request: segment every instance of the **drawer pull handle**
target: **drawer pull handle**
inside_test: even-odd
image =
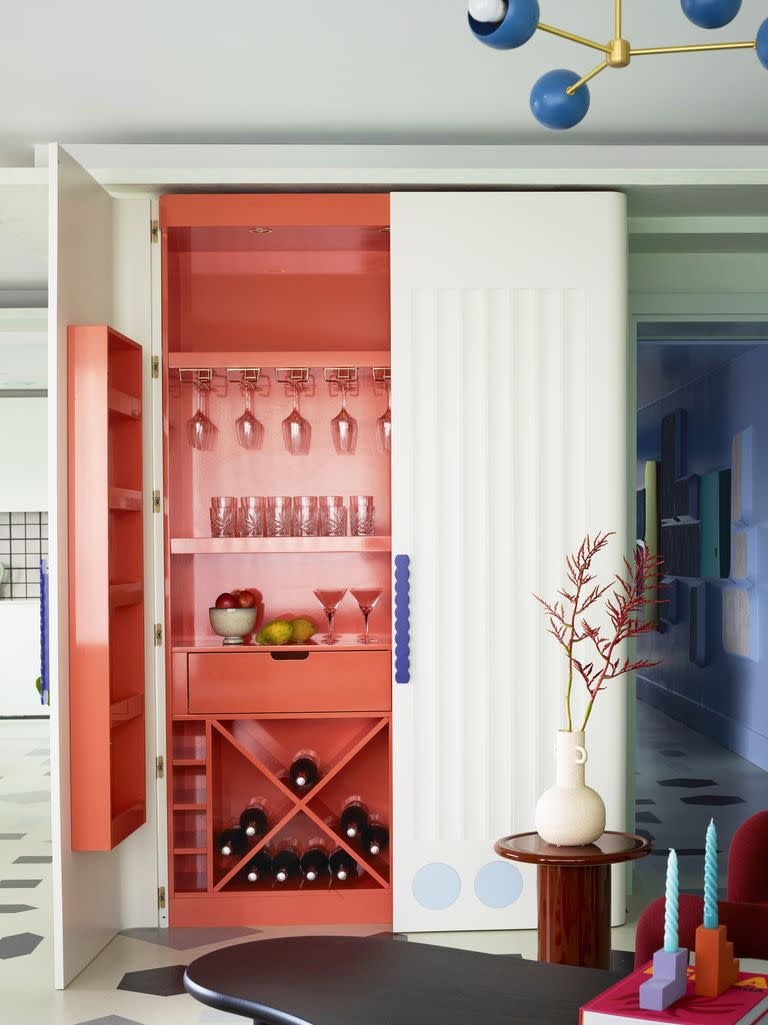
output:
[[[410,562],[408,555],[396,555],[395,560],[395,587],[395,683],[400,684],[406,684],[410,682]]]
[[[310,653],[305,651],[306,652],[271,652],[270,654],[272,659],[278,661],[300,661],[308,659]]]

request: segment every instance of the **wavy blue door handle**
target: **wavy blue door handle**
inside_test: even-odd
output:
[[[410,682],[410,557],[402,554],[396,556],[394,560],[395,568],[394,574],[395,640],[394,652],[395,656],[395,682],[399,684],[406,684]]]

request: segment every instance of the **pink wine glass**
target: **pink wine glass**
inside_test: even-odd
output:
[[[253,412],[253,402],[254,386],[252,381],[247,381],[242,385],[245,396],[245,410],[235,422],[236,435],[240,446],[246,449],[256,449],[261,447],[264,435],[264,428],[262,424],[255,416]]]
[[[335,644],[336,640],[333,634],[333,621],[337,610],[342,600],[347,592],[347,588],[342,589],[315,589],[313,593],[321,605],[328,621],[328,630],[326,643],[330,645]]]
[[[342,402],[342,409],[331,422],[331,432],[335,449],[338,454],[354,454],[356,448],[358,429],[357,420],[347,411],[347,396],[348,388],[346,384],[341,384]]]
[[[382,589],[360,589],[354,588],[350,590],[357,602],[364,619],[364,633],[360,643],[366,644],[370,643],[369,632],[369,619],[370,615],[376,606],[382,594]]]
[[[388,381],[386,385],[388,399],[387,404],[387,408],[383,414],[378,418],[376,425],[376,430],[377,442],[380,452],[386,454],[391,452],[391,437],[392,427],[391,412],[390,385]]]
[[[305,455],[309,452],[311,441],[311,424],[300,414],[298,398],[300,388],[299,384],[293,383],[293,408],[291,412],[282,422],[282,429],[285,446],[289,453],[293,455]]]
[[[217,428],[209,418],[205,410],[205,396],[209,389],[208,385],[196,380],[195,384],[196,400],[196,409],[194,414],[186,423],[186,434],[190,446],[199,451],[210,451],[214,446],[217,434]]]

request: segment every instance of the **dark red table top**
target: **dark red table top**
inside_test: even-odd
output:
[[[638,859],[650,854],[652,849],[650,842],[641,836],[620,832],[606,831],[594,844],[578,847],[555,846],[546,842],[535,832],[512,835],[498,840],[494,848],[497,854],[506,859],[545,866],[584,867],[619,863]]]

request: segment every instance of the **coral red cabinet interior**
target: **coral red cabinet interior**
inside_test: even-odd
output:
[[[143,557],[142,426],[142,355],[140,346],[107,326],[69,326],[68,337],[69,438],[68,455],[69,506],[71,815],[72,847],[75,851],[109,851],[142,825],[146,817],[145,766],[144,565]]]
[[[186,195],[162,197],[164,494],[166,584],[169,920],[171,925],[385,923],[392,920],[390,847],[373,855],[340,828],[340,813],[350,798],[358,797],[386,828],[391,823],[391,531],[389,455],[377,441],[377,421],[387,408],[390,353],[388,195]],[[213,537],[209,509],[213,496],[303,496],[374,496],[374,535]],[[311,617],[319,629],[309,642],[289,646],[224,643],[212,630],[208,611],[219,594],[246,587],[258,595],[258,624],[285,617]],[[249,868],[265,849],[273,854],[289,843],[301,851],[315,839],[351,858],[354,867],[343,881],[328,872],[314,882],[296,871],[283,883],[270,871],[255,880]],[[325,618],[312,590],[360,587],[383,592],[370,620],[372,644],[361,644],[362,616],[350,593],[343,599],[335,618],[336,645],[324,645]],[[265,809],[267,830],[245,848],[223,855],[223,838],[250,803]],[[308,453],[296,456],[287,451],[282,424],[293,408],[293,382],[300,383],[299,410],[312,427]],[[338,454],[332,441],[331,422],[341,409],[340,380],[349,382],[347,404],[359,430],[353,453]],[[289,773],[292,761],[300,752],[311,751],[320,775],[313,785],[298,790]],[[246,449],[235,429],[248,403],[260,426],[259,445]],[[192,445],[189,424],[199,409],[215,428],[202,447]]]

